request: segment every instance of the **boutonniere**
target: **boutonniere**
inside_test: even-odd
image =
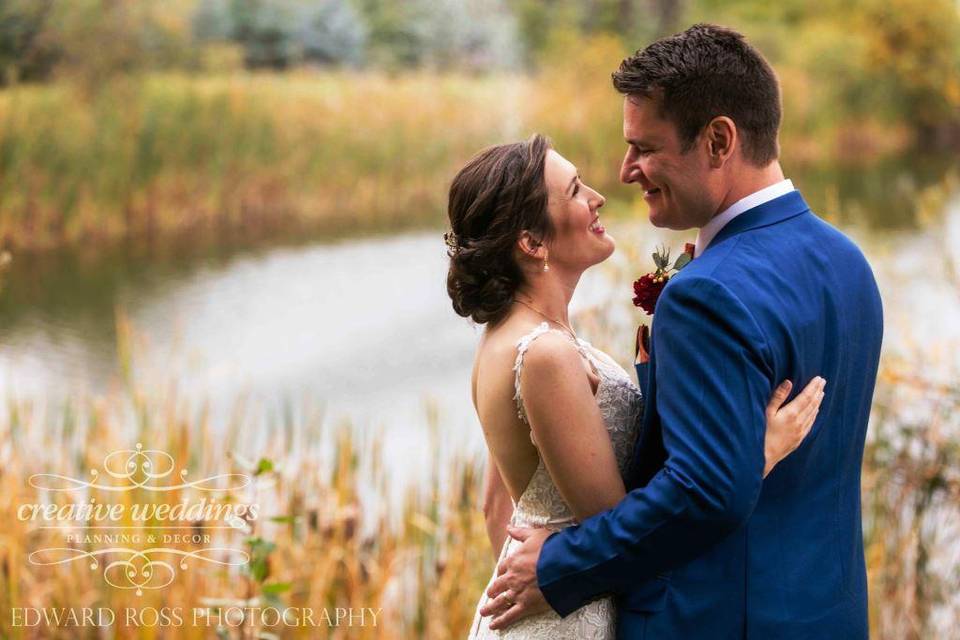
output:
[[[652,254],[655,270],[642,276],[633,283],[634,296],[633,301],[634,305],[641,308],[649,315],[653,315],[656,303],[661,293],[673,273],[678,272],[690,263],[693,258],[695,245],[690,243],[686,243],[683,251],[671,265],[669,249],[664,247],[659,248]],[[649,359],[649,329],[647,325],[641,324],[637,331],[636,342],[636,362],[640,363],[645,362]]]

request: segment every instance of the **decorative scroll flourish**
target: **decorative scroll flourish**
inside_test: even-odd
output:
[[[189,568],[188,559],[224,566],[239,566],[249,563],[250,557],[246,551],[232,548],[214,547],[190,551],[161,547],[139,550],[117,547],[88,551],[66,547],[40,549],[31,553],[27,558],[31,564],[43,566],[60,565],[84,559],[90,559],[89,569],[97,570],[103,562],[97,558],[108,554],[122,557],[104,564],[103,573],[104,580],[111,586],[118,589],[135,590],[137,595],[142,595],[144,589],[151,590],[161,589],[171,584],[176,576],[175,563],[182,571]],[[152,556],[165,554],[180,557],[179,564],[173,558],[169,561],[156,559]],[[52,559],[43,557],[52,554]]]
[[[103,472],[95,468],[90,469],[91,481],[55,474],[34,474],[29,479],[29,484],[34,488],[55,491],[70,491],[89,488],[115,492],[123,492],[139,489],[158,492],[166,492],[191,488],[203,491],[228,491],[241,489],[250,484],[251,478],[244,474],[229,473],[216,475],[192,481],[187,481],[188,472],[186,468],[178,470],[179,483],[164,484],[166,478],[173,475],[176,469],[175,459],[169,453],[155,449],[143,449],[142,443],[137,443],[135,450],[125,449],[115,450],[105,456],[102,465]],[[111,478],[119,482],[112,483],[106,478]]]

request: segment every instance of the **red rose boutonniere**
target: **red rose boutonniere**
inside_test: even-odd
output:
[[[695,244],[686,243],[683,253],[670,266],[670,250],[662,247],[652,254],[653,260],[656,268],[653,272],[643,275],[633,283],[634,296],[633,301],[634,305],[641,308],[649,315],[653,315],[656,303],[660,294],[671,277],[671,272],[677,272],[684,268],[693,258]],[[637,332],[636,347],[636,362],[646,362],[649,357],[649,328],[645,325],[640,325]]]
[[[652,254],[656,269],[655,271],[644,275],[633,283],[634,294],[633,303],[644,310],[649,315],[653,315],[656,302],[671,276],[671,271],[676,272],[685,267],[693,258],[693,244],[687,243],[684,251],[670,267],[670,250],[662,247]]]

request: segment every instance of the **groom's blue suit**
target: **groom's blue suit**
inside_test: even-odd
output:
[[[551,536],[543,547],[537,568],[539,587],[554,610],[564,616],[602,593],[618,596],[618,638],[655,640],[792,639],[867,639],[867,592],[861,528],[860,475],[863,449],[883,334],[881,301],[871,269],[857,247],[841,233],[814,215],[796,190],[741,214],[723,228],[704,253],[669,281],[656,306],[650,363],[638,371],[647,402],[627,496],[613,509]],[[765,409],[774,387],[785,378],[794,381],[794,394],[817,374],[827,379],[826,396],[808,439],[763,480]]]

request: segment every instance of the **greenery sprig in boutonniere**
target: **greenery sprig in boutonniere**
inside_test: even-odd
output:
[[[634,294],[633,303],[644,310],[649,315],[653,315],[656,302],[671,276],[671,272],[678,272],[690,263],[693,258],[694,245],[687,242],[684,252],[670,265],[670,250],[665,247],[658,248],[652,255],[654,263],[656,267],[655,271],[644,275],[633,283]]]

